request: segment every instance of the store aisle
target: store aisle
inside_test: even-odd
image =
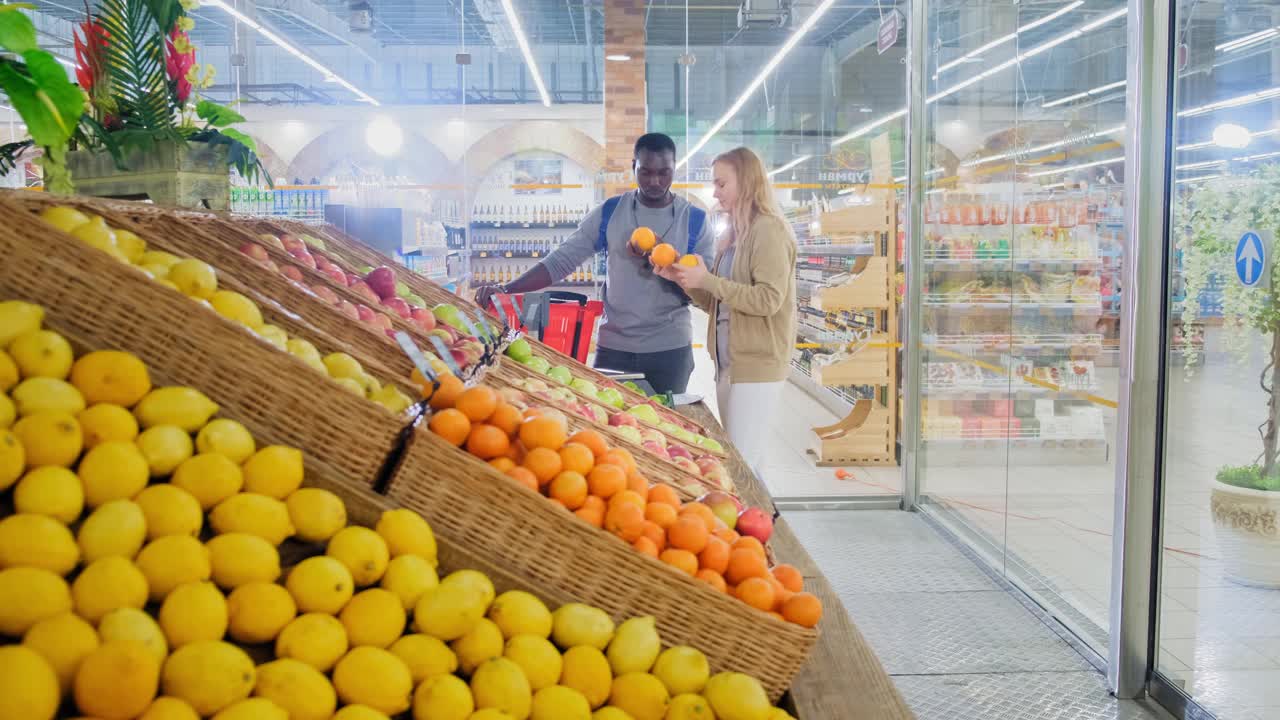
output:
[[[851,617],[872,646],[920,720],[1019,720],[1151,719],[1168,717],[1139,704],[1109,697],[1103,675],[1073,648],[1074,639],[1055,630],[1045,615],[1002,580],[986,572],[969,555],[920,515],[898,511],[789,511],[784,516],[840,596]]]

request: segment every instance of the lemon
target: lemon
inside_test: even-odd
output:
[[[524,672],[532,690],[536,691],[555,684],[561,680],[564,667],[564,662],[559,652],[549,640],[536,635],[518,635],[508,640],[504,649],[503,656],[519,665]],[[605,693],[607,695],[609,677],[606,672]]]
[[[298,537],[309,542],[322,542],[327,541],[346,525],[347,519],[345,505],[339,497],[330,491],[316,488],[300,488],[289,495],[285,502]]]
[[[286,579],[286,586],[301,612],[306,613],[318,612],[336,615],[351,598],[355,589],[351,573],[346,566],[332,557],[324,556],[316,556],[304,560],[293,568]]]
[[[382,390],[382,384],[375,378],[366,372],[354,379],[361,384],[364,395],[370,399]]]
[[[229,590],[250,582],[274,582],[279,576],[281,571],[278,551],[275,546],[258,536],[246,533],[226,533],[210,539],[206,545],[209,552],[213,580],[220,586]]]
[[[78,414],[77,420],[81,427],[85,448],[92,448],[104,442],[111,441],[133,442],[137,438],[139,429],[135,417],[123,406],[107,403],[100,403],[91,406]]]
[[[79,358],[70,369],[70,381],[90,404],[107,403],[128,407],[136,405],[152,388],[149,372],[145,364],[133,354],[120,351],[93,351]]]
[[[531,712],[532,692],[527,679],[518,665],[506,658],[497,658],[481,664],[472,675],[470,684],[477,708],[495,708],[508,713],[516,720],[526,720]]]
[[[216,271],[208,264],[200,260],[189,258],[181,260],[169,267],[166,278],[177,286],[180,292],[190,297],[209,300],[213,297],[218,287],[218,280]]]
[[[168,476],[183,462],[192,457],[194,452],[194,444],[188,432],[175,425],[156,425],[144,431],[136,438],[135,443],[146,460],[152,477]]]
[[[166,697],[159,697],[151,705],[137,720],[201,720],[193,708],[187,703],[176,698]]]
[[[349,354],[342,352],[337,352],[324,356],[323,362],[330,376],[336,379],[346,378],[358,381],[365,373],[361,364]]]
[[[155,539],[144,546],[135,559],[135,563],[147,578],[150,599],[156,601],[163,600],[171,590],[182,584],[207,580],[211,577],[211,566],[208,550],[195,538],[182,535],[170,535]]]
[[[715,717],[708,701],[699,695],[695,694],[679,694],[672,698],[663,720],[707,720]]]
[[[71,595],[66,583],[62,578],[47,570],[23,567],[0,570],[0,634],[18,637],[39,621],[70,611],[72,607]]]
[[[503,656],[504,640],[501,632],[495,623],[482,617],[467,633],[450,644],[458,659],[460,669],[464,675],[471,675],[483,662]]]
[[[771,707],[766,693],[758,681],[742,673],[722,672],[710,678],[703,691],[703,695],[709,702],[717,718],[724,720],[767,720]]]
[[[780,708],[775,707],[771,708],[769,713],[766,717],[766,720],[795,720],[795,718],[787,712]]]
[[[96,624],[109,613],[120,608],[143,609],[148,597],[148,588],[145,576],[128,559],[118,556],[107,556],[90,563],[77,577],[72,584],[71,590],[75,611],[79,616],[92,623]]]
[[[24,635],[22,644],[40,654],[55,671],[62,693],[70,690],[77,670],[83,658],[99,646],[99,637],[94,627],[78,616],[68,612],[45,619],[31,626]]]
[[[391,560],[380,582],[381,587],[394,593],[400,600],[405,611],[412,609],[424,593],[436,587],[439,582],[436,572],[426,560],[416,555],[402,555]]]
[[[60,701],[58,678],[53,667],[36,651],[21,645],[0,646],[0,666],[5,670],[0,675],[0,720],[53,720]]]
[[[670,698],[666,688],[658,678],[645,672],[631,672],[616,677],[611,688],[609,704],[625,711],[636,720],[663,720]]]
[[[359,526],[349,526],[339,531],[330,539],[325,554],[343,563],[350,571],[357,587],[364,587],[377,583],[384,573],[389,562],[389,552],[387,544],[375,531]]]
[[[89,218],[83,213],[73,207],[57,205],[48,207],[41,211],[40,219],[46,223],[64,232],[69,232],[78,226],[89,222]]]
[[[177,285],[168,280],[167,276],[171,266],[162,264],[154,263],[145,264],[141,263],[135,264],[140,270],[149,275],[158,283],[175,291],[180,292]]]
[[[296,604],[283,586],[269,582],[250,582],[237,587],[227,598],[229,633],[233,639],[246,644],[273,642],[280,633],[296,616]]]
[[[149,650],[140,643],[127,640],[111,640],[103,643],[83,658],[74,680],[74,696],[76,704],[81,712],[104,718],[133,718],[145,711],[157,695],[159,664]]]
[[[182,258],[164,251],[148,250],[135,262],[140,265],[156,265],[168,269],[180,261]]]
[[[268,496],[282,501],[299,488],[304,478],[303,455],[299,449],[285,446],[276,445],[265,447],[253,453],[242,465],[245,491]]]
[[[57,333],[47,330],[37,330],[16,336],[6,350],[17,366],[22,377],[26,378],[41,377],[60,379],[66,379],[74,359],[71,347],[67,340]]]
[[[289,714],[282,708],[268,699],[262,698],[253,698],[236,702],[215,714],[211,720],[289,720]]]
[[[210,716],[250,695],[256,680],[254,664],[248,655],[238,647],[221,641],[193,642],[175,650],[165,662],[162,671],[162,685],[164,694],[185,701],[202,716]]]
[[[403,633],[406,622],[406,613],[398,596],[384,589],[372,588],[354,595],[341,611],[339,617],[346,630],[351,646],[372,646],[386,649]]]
[[[332,615],[320,613],[310,613],[299,616],[288,623],[277,636],[275,647],[275,655],[280,658],[293,658],[306,663],[322,672],[327,672],[345,655],[349,647],[344,625]]]
[[[130,263],[136,263],[146,251],[146,245],[145,241],[131,231],[120,229],[115,229],[117,246],[125,256]]]
[[[16,435],[11,430],[0,429],[0,491],[7,489],[21,477],[26,463],[26,451]]]
[[[46,466],[33,469],[24,475],[17,485],[14,495],[14,504],[17,512],[45,515],[65,524],[70,524],[76,521],[79,517],[84,505],[83,492],[79,478],[72,472],[66,468],[54,466]]]
[[[197,582],[180,585],[170,592],[163,602],[158,615],[158,620],[170,647],[177,648],[195,642],[220,640],[226,633],[228,625],[228,611],[226,599],[214,584],[209,582]]]
[[[86,408],[86,403],[79,390],[66,381],[48,377],[35,377],[24,380],[11,390],[10,396],[16,407],[18,417],[24,417],[44,412],[61,413],[75,416]]]
[[[606,653],[615,676],[619,676],[630,673],[647,673],[653,666],[661,650],[661,643],[656,628],[656,620],[651,616],[639,616],[624,621],[618,628],[613,640],[609,644]]]
[[[320,359],[321,357],[317,348],[307,340],[299,338],[292,338],[287,341],[285,350],[295,356],[302,358],[311,358]]]
[[[484,617],[486,606],[483,595],[461,584],[446,585],[442,584],[422,595],[415,607],[414,614],[414,624],[418,631],[446,641],[452,641],[467,634]]]
[[[238,493],[219,503],[210,514],[210,524],[217,533],[241,532],[259,536],[273,545],[279,545],[295,532],[286,506],[283,502],[267,496],[250,493]]]
[[[203,515],[199,502],[188,492],[180,488],[169,484],[161,483],[146,487],[134,497],[133,502],[142,510],[145,520],[147,539],[151,540],[168,535],[198,536],[203,524]]]
[[[268,699],[287,712],[289,720],[330,720],[336,708],[336,694],[328,679],[316,669],[300,661],[286,658],[263,664],[257,668],[258,677],[254,690],[254,696]]]
[[[404,555],[417,555],[430,562],[433,568],[437,566],[437,547],[433,532],[427,522],[417,513],[408,509],[397,509],[383,512],[375,528],[376,532],[385,540],[392,558]]]
[[[12,426],[17,417],[17,410],[12,400],[0,389],[0,430],[6,429]]]
[[[693,694],[701,692],[710,676],[708,660],[702,652],[689,646],[675,646],[664,651],[659,655],[652,670],[653,674],[660,679],[672,695]]]
[[[54,519],[42,515],[28,514],[16,514],[0,520],[0,568],[27,567],[44,569],[59,575],[65,575],[75,567],[80,557],[80,552],[69,529]]]
[[[463,680],[451,675],[444,674],[430,677],[419,686],[413,697],[413,715],[415,720],[468,720],[473,717],[474,703],[471,691]]]
[[[494,621],[501,630],[504,638],[509,638],[519,635],[535,635],[545,638],[551,635],[553,623],[552,614],[538,598],[524,591],[508,591],[496,597],[489,611],[489,618]]]
[[[387,649],[402,660],[409,669],[413,683],[417,685],[427,678],[437,675],[446,675],[454,673],[458,667],[457,655],[441,640],[424,634],[416,633],[402,636]]]
[[[591,720],[591,709],[585,697],[576,690],[559,685],[553,685],[537,691],[533,698],[530,716],[531,720]]]
[[[113,500],[102,505],[90,514],[81,526],[77,539],[84,561],[90,563],[100,558],[110,556],[121,556],[131,559],[137,555],[146,540],[146,522],[142,509],[131,500]]]
[[[592,720],[633,720],[629,714],[622,710],[611,706],[597,709],[597,711],[592,715]]]
[[[132,442],[111,441],[100,444],[89,450],[79,464],[77,472],[84,486],[85,500],[89,507],[97,507],[108,501],[131,498],[146,487],[149,476],[149,469],[146,459]]]
[[[387,715],[364,705],[347,705],[339,710],[333,717],[332,720],[389,720]]]
[[[196,447],[199,453],[221,453],[238,465],[248,459],[256,450],[253,437],[243,425],[233,420],[225,419],[216,419],[211,421],[200,430],[196,438]]]
[[[163,632],[157,622],[143,610],[132,608],[119,608],[106,614],[97,625],[101,642],[116,640],[130,640],[142,644],[156,659],[157,663],[162,664],[168,655],[168,644]]]
[[[370,395],[369,399],[381,405],[391,412],[397,414],[405,411],[413,405],[413,399],[393,385],[388,384],[378,391]]]
[[[614,622],[603,610],[578,603],[568,603],[558,608],[553,614],[553,624],[552,637],[556,644],[563,649],[583,645],[592,647],[604,651],[613,638],[615,630]]]
[[[246,326],[255,331],[261,328],[264,323],[260,310],[254,302],[240,293],[223,290],[219,290],[208,299],[213,309],[219,314],[228,319]]]
[[[240,468],[224,455],[213,453],[204,453],[195,455],[181,463],[174,471],[170,483],[187,491],[195,497],[204,510],[208,510],[240,491],[243,484],[243,478]]]
[[[0,350],[0,394],[6,393],[19,382],[20,376],[18,368],[12,358],[7,352]]]
[[[7,348],[14,338],[26,333],[40,329],[45,313],[43,307],[22,301],[10,300],[0,302],[0,349]]]
[[[383,649],[371,647],[356,647],[351,650],[338,662],[333,671],[333,683],[343,704],[363,704],[390,715],[395,715],[408,709],[411,705],[412,681],[408,668],[394,655]]]
[[[476,712],[469,716],[468,720],[512,720],[512,716],[504,711],[494,708],[485,708]]]
[[[258,335],[264,340],[280,350],[287,350],[288,335],[285,331],[276,326],[268,324],[263,324],[257,331]]]
[[[486,612],[488,608],[495,598],[496,593],[492,581],[484,574],[475,570],[459,570],[450,574],[440,581],[442,585],[464,588],[477,595]]]
[[[169,386],[154,389],[147,393],[133,409],[143,429],[149,429],[158,425],[174,425],[189,433],[195,432],[202,428],[218,410],[218,406],[200,391],[189,387]]]
[[[71,230],[70,234],[90,246],[103,251],[119,260],[127,262],[126,256],[121,252],[116,244],[115,233],[101,217],[96,216],[87,223],[79,225]]]
[[[67,467],[73,464],[79,456],[83,446],[83,438],[79,424],[71,414],[57,411],[43,411],[25,416],[13,426],[13,432],[24,448],[27,466],[34,467],[49,465]]]
[[[361,397],[365,396],[363,388],[359,382],[350,378],[338,378],[334,380],[340,387]]]
[[[563,685],[576,689],[587,698],[592,708],[599,708],[608,699],[613,680],[612,671],[604,654],[594,646],[574,646],[564,653],[562,660],[563,668],[559,682]]]

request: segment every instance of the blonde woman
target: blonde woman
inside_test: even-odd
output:
[[[759,476],[773,419],[795,340],[796,294],[795,286],[796,246],[792,231],[777,207],[763,162],[749,149],[740,147],[718,156],[713,163],[714,195],[720,210],[729,220],[727,229],[717,241],[714,263],[709,270],[700,258],[695,266],[674,265],[662,270],[661,276],[680,285],[709,316],[708,349],[716,364],[717,394],[722,424],[752,470]]]

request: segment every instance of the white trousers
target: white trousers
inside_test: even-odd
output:
[[[717,398],[721,423],[725,428],[730,440],[742,456],[750,469],[761,479],[771,425],[776,413],[780,394],[784,381],[760,383],[729,383],[727,372],[723,372],[717,382]]]

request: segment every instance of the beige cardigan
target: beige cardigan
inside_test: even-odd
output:
[[[716,322],[719,304],[724,303],[730,308],[729,331],[729,371],[731,383],[757,383],[782,381],[786,378],[795,341],[796,305],[796,243],[790,227],[782,219],[766,216],[756,220],[745,235],[737,240],[734,257],[728,278],[708,274],[705,287],[689,291],[691,299],[709,314],[707,345],[714,363],[716,359]],[[717,252],[712,268],[719,266],[722,253]]]

